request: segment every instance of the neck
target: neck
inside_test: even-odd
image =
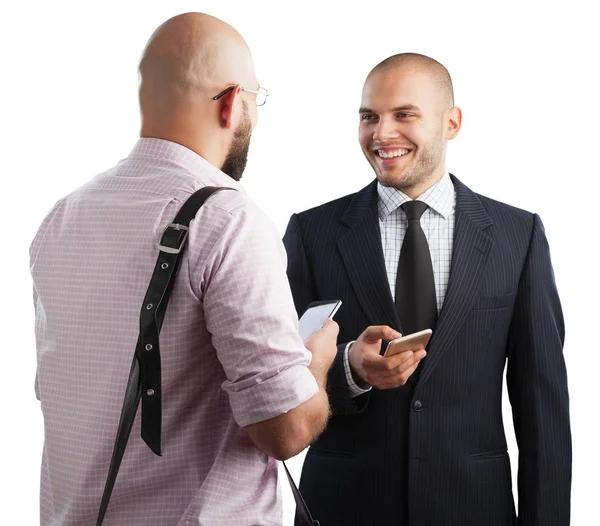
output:
[[[155,138],[167,140],[181,145],[193,151],[220,170],[225,160],[225,155],[222,154],[217,146],[214,135],[209,138],[205,134],[179,129],[170,129],[166,127],[159,127],[147,125],[143,125],[140,133],[140,137],[145,138]]]
[[[140,136],[143,137],[164,139],[181,145],[195,152],[218,169],[222,167],[228,152],[228,146],[222,134],[212,125],[205,113],[188,106],[171,111],[167,114],[146,111],[142,111],[142,118]]]
[[[442,169],[435,172],[416,185],[407,188],[403,188],[400,190],[413,200],[417,199],[420,196],[440,181],[444,175],[445,171]]]

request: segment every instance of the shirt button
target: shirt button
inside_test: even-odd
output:
[[[421,410],[423,406],[422,402],[419,400],[418,400],[413,403],[413,408],[415,412],[421,411]]]

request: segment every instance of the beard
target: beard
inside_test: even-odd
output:
[[[246,101],[243,101],[244,116],[242,121],[234,133],[233,140],[226,158],[220,170],[236,181],[240,181],[246,166],[252,130],[251,122]]]
[[[392,187],[402,191],[420,185],[429,178],[439,165],[443,157],[445,144],[443,139],[441,138],[423,145],[414,151],[414,161],[398,174],[391,171],[386,172],[381,170],[374,161],[368,160],[376,173],[377,178],[382,185],[388,187]]]

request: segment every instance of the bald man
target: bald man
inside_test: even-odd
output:
[[[285,252],[273,223],[250,201],[239,184],[260,105],[266,101],[266,91],[258,85],[247,44],[233,28],[210,16],[191,12],[168,20],[152,35],[140,62],[141,137],[128,157],[58,202],[45,218],[31,246],[38,357],[36,393],[41,402],[45,427],[41,483],[41,525],[75,526],[95,524],[110,461],[126,385],[139,329],[139,313],[157,257],[162,233],[184,203],[195,191],[207,186],[230,188],[213,195],[193,220],[160,337],[162,365],[162,458],[155,455],[140,438],[140,417],[138,413],[103,524],[116,526],[219,525],[275,525],[283,521],[275,460],[298,454],[323,428],[329,413],[325,377],[336,353],[337,324],[329,322],[303,344],[297,332],[297,318],[285,272]],[[143,352],[156,352],[151,344]]]
[[[543,226],[538,216],[474,193],[446,170],[446,144],[460,132],[462,115],[454,100],[451,78],[445,67],[427,56],[407,53],[389,57],[372,70],[365,81],[359,113],[359,143],[377,179],[356,193],[292,216],[284,240],[288,255],[288,274],[298,313],[311,301],[332,297],[341,298],[345,307],[336,317],[340,326],[338,354],[329,374],[329,392],[334,414],[326,429],[307,453],[300,486],[309,507],[324,525],[363,526],[565,526],[569,524],[571,449],[567,380],[563,356],[564,324]],[[518,520],[511,485],[511,468],[502,420],[503,373],[505,365],[518,447]],[[428,346],[414,344],[405,352],[383,357],[386,340],[428,329],[433,330]]]

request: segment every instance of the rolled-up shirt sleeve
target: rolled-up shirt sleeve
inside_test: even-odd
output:
[[[243,196],[238,196],[241,205],[235,210],[220,214],[214,209],[208,208],[197,217],[202,220],[201,214],[211,215],[220,235],[213,237],[215,243],[205,248],[211,252],[198,278],[199,294],[203,303],[206,326],[211,335],[213,345],[226,377],[221,387],[227,392],[235,420],[242,427],[281,415],[313,397],[318,391],[317,383],[308,368],[312,355],[304,346],[298,332],[298,321],[285,271],[285,251],[275,226],[253,203]],[[223,192],[214,198],[216,207],[223,194],[232,192]]]

